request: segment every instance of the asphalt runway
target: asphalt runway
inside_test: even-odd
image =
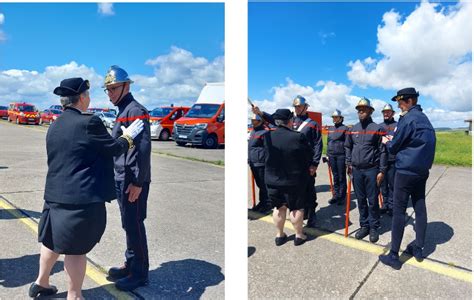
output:
[[[349,237],[344,238],[345,220],[345,206],[328,205],[331,195],[327,164],[320,164],[316,180],[316,186],[319,205],[316,212],[318,227],[314,229],[305,229],[311,240],[296,248],[291,240],[281,247],[275,247],[274,238],[276,233],[271,216],[249,212],[248,225],[248,241],[249,299],[273,299],[290,298],[315,299],[472,299],[472,168],[450,167],[437,165],[433,166],[427,184],[427,200],[428,223],[424,253],[429,257],[420,263],[406,254],[402,256],[403,265],[401,271],[396,271],[378,262],[378,254],[389,252],[391,217],[383,215],[381,221],[381,237],[375,245],[369,242],[368,237],[360,241],[353,238],[359,227],[359,217],[355,195],[353,191],[350,208]],[[400,251],[405,250],[407,244],[415,239],[414,224],[414,211],[410,206],[407,211],[405,232]],[[284,231],[292,238],[294,230],[288,219]],[[251,208],[251,190],[249,181],[248,204]],[[258,187],[255,192],[258,198]]]
[[[177,147],[173,141],[163,142],[153,141],[152,176],[146,224],[150,261],[150,286],[137,288],[133,293],[126,293],[116,290],[111,282],[106,280],[104,271],[112,266],[121,265],[124,259],[125,236],[121,226],[118,206],[115,201],[107,205],[107,228],[100,242],[88,255],[89,263],[83,290],[86,299],[159,299],[163,298],[224,299],[224,167],[213,164],[168,156],[162,152],[173,152],[173,147]],[[29,286],[37,276],[40,245],[37,241],[37,223],[41,214],[45,180],[47,169],[45,142],[47,126],[15,125],[2,120],[0,126],[0,225],[1,232],[0,255],[0,299],[26,299]],[[60,298],[66,298],[67,287],[61,258],[52,271],[51,284],[58,286]],[[187,147],[180,147],[184,157],[199,159],[211,157],[210,150]],[[213,160],[224,160],[224,149],[217,149],[212,154]]]

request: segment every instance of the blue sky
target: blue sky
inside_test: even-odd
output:
[[[431,115],[433,123],[438,126],[466,126],[462,119],[471,115],[471,86],[467,91],[465,85],[472,86],[471,71],[472,42],[470,3],[462,6],[457,3],[439,4],[406,2],[400,3],[333,3],[311,2],[307,3],[249,3],[249,40],[249,96],[265,109],[270,110],[289,104],[296,93],[303,93],[310,101],[313,110],[320,111],[327,116],[337,107],[347,114],[346,120],[354,122],[356,117],[353,107],[358,97],[363,96],[373,99],[377,110],[392,97],[397,90],[409,86],[419,89],[422,95],[421,104]],[[443,91],[456,91],[453,85],[463,86],[464,90],[456,95],[456,100],[447,101]],[[447,34],[443,29],[447,23],[453,24],[452,32]],[[465,39],[466,43],[456,44],[458,39]],[[431,67],[439,60],[439,66]],[[331,121],[324,118],[323,124]],[[447,88],[442,85],[452,84]],[[456,46],[458,50],[450,49]]]
[[[125,68],[137,83],[133,88],[147,106],[154,106],[171,102],[178,104],[191,104],[206,81],[222,81],[224,69],[224,5],[219,3],[211,4],[120,3],[101,6],[95,3],[55,4],[12,3],[0,5],[0,93],[1,99],[9,98],[15,100],[27,98],[41,107],[56,99],[51,92],[59,83],[61,76],[72,77],[76,76],[89,77],[95,92],[92,100],[94,105],[108,105],[105,95],[99,88],[104,75],[110,65],[117,64]],[[12,81],[16,83],[15,89],[11,85]],[[36,91],[31,85],[38,85]],[[29,88],[24,86],[29,81]]]

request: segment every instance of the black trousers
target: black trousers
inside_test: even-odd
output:
[[[260,167],[250,166],[253,175],[255,179],[256,184],[259,189],[259,203],[264,203],[270,205],[271,205],[271,201],[268,196],[268,193],[266,185],[264,179],[265,168],[264,166]]]
[[[308,175],[306,190],[306,207],[307,211],[313,211],[316,209],[317,205],[317,196],[315,188],[315,177],[313,176]]]
[[[416,175],[408,175],[397,172],[395,174],[394,189],[394,201],[392,223],[392,235],[391,250],[396,253],[399,251],[404,232],[405,224],[405,215],[410,195],[411,198],[416,217],[415,221],[416,245],[423,248],[424,244],[427,224],[427,215],[425,199],[426,182],[429,175],[422,176]]]
[[[378,168],[360,169],[353,167],[352,169],[354,190],[357,197],[357,200],[360,217],[360,226],[374,228],[376,229],[380,227],[380,215],[378,198],[379,190],[376,183],[376,179],[378,172]]]
[[[148,278],[149,265],[149,261],[146,232],[144,222],[146,216],[147,200],[149,192],[149,187],[150,183],[143,183],[142,190],[137,200],[132,203],[128,201],[128,194],[124,194],[128,186],[128,181],[116,181],[116,190],[118,203],[120,208],[121,216],[122,226],[125,231],[126,237],[127,248],[125,252],[126,264],[130,271],[132,276],[140,278]]]
[[[346,173],[345,156],[328,156],[329,160],[329,164],[331,168],[333,177],[334,191],[334,197],[342,202],[346,197],[347,190]]]
[[[388,162],[387,170],[385,174],[384,179],[380,187],[381,192],[383,197],[384,205],[386,207],[389,209],[393,209],[393,193],[394,189],[395,169],[395,162],[390,162],[389,164]]]

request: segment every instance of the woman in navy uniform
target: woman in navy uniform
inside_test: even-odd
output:
[[[395,269],[400,269],[402,264],[399,259],[399,251],[405,229],[405,214],[410,197],[416,216],[415,223],[416,239],[407,246],[406,252],[414,256],[417,261],[423,261],[422,251],[424,246],[427,223],[427,216],[425,198],[426,183],[429,176],[429,171],[434,161],[436,140],[435,132],[430,121],[422,111],[421,106],[417,104],[419,93],[413,88],[405,88],[397,92],[391,101],[397,101],[399,107],[402,111],[393,139],[389,136],[382,141],[386,144],[388,152],[396,156],[393,202],[393,208],[391,250],[388,254],[378,256],[381,262]]]
[[[64,112],[50,127],[47,133],[46,140],[48,167],[44,196],[45,203],[39,225],[38,239],[41,244],[39,274],[35,282],[30,286],[29,297],[56,294],[57,288],[49,284],[49,277],[51,270],[60,254],[65,254],[64,267],[68,280],[68,299],[82,299],[81,290],[86,268],[86,255],[100,240],[106,225],[106,214],[105,203],[116,198],[113,177],[113,156],[124,153],[133,146],[133,140],[143,129],[143,121],[138,121],[125,129],[122,136],[116,139],[112,138],[99,118],[90,113],[85,113],[90,103],[89,90],[89,82],[80,78],[70,78],[62,81],[59,87],[54,90],[54,94],[61,96],[60,100],[64,108]]]
[[[327,148],[328,162],[331,168],[334,180],[334,193],[333,198],[328,201],[331,204],[343,205],[346,195],[347,186],[345,173],[346,169],[345,160],[345,152],[344,145],[348,128],[343,124],[344,118],[341,112],[336,109],[332,115],[334,126],[330,126],[328,133]]]
[[[290,209],[290,219],[295,231],[294,245],[298,246],[304,243],[307,237],[303,232],[303,225],[304,209],[307,203],[307,184],[309,184],[308,175],[311,171],[312,151],[304,134],[290,130],[292,114],[289,109],[277,109],[272,116],[275,122],[278,127],[272,131],[268,131],[264,136],[264,145],[266,153],[265,172],[265,181],[267,185],[268,194],[275,208],[273,214],[274,223],[278,231],[275,239],[275,243],[278,247],[287,241],[287,237],[283,230],[286,219],[286,210]]]

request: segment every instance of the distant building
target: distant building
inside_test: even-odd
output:
[[[469,126],[467,131],[466,129],[466,134],[471,135],[472,133],[472,118],[468,118],[470,119],[467,119],[464,121],[469,123]]]

